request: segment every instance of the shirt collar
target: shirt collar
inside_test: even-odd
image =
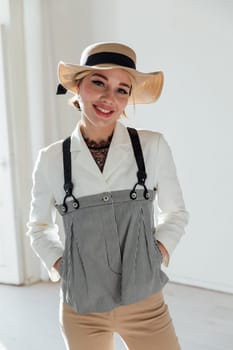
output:
[[[117,120],[113,134],[112,140],[111,141],[111,145],[112,147],[125,144],[128,144],[130,141],[129,135],[126,127],[123,123],[118,120]],[[81,124],[81,120],[79,120],[76,126],[71,135],[71,151],[81,151],[82,148],[87,146],[81,132],[80,128]]]

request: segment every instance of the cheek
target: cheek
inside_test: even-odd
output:
[[[122,110],[124,110],[128,103],[128,95],[127,98],[122,98],[119,102],[119,108]]]
[[[89,102],[92,97],[94,96],[93,91],[90,87],[86,86],[84,87],[82,87],[79,91],[80,100],[84,103],[87,102]]]

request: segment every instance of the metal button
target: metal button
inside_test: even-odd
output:
[[[135,192],[132,192],[131,194],[131,198],[134,199],[136,199],[137,195]]]
[[[62,211],[65,212],[66,212],[66,207],[64,206],[62,206]]]
[[[148,191],[145,195],[148,200],[150,197],[150,193]]]
[[[78,208],[78,203],[77,202],[73,202],[73,206],[74,208]]]
[[[103,201],[108,201],[109,200],[109,196],[106,195],[105,197],[104,195],[103,199],[102,197]]]

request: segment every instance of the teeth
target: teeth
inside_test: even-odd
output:
[[[104,113],[108,113],[111,111],[103,109],[97,106],[96,107],[97,109]]]

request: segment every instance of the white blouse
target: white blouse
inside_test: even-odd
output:
[[[60,238],[58,225],[55,223],[57,211],[54,205],[55,203],[62,204],[65,193],[63,187],[64,181],[62,143],[62,139],[44,148],[39,151],[32,175],[33,184],[31,193],[32,197],[26,235],[30,238],[31,247],[47,269],[50,279],[55,282],[61,278],[58,273],[53,267],[54,262],[63,255],[64,248]],[[166,248],[170,257],[183,234],[189,219],[189,214],[186,210],[181,189],[176,173],[176,169],[170,147],[161,133],[149,130],[137,129],[142,147],[147,176],[145,183],[148,189],[157,188],[157,194],[154,204],[156,232],[155,236]],[[72,181],[74,186],[73,193],[76,198],[104,192],[132,189],[137,180],[137,166],[127,128],[121,122],[117,121],[102,173],[90,152],[81,133],[79,121],[71,136]]]

